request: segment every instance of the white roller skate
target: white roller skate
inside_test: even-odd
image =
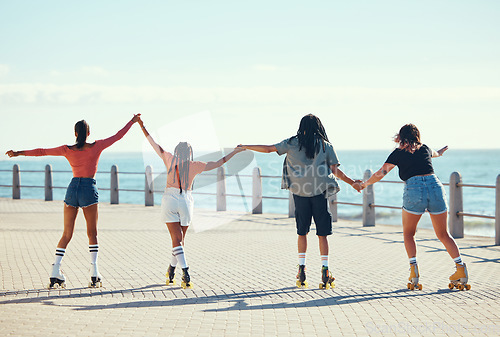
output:
[[[102,277],[99,272],[97,263],[91,263],[91,280],[89,283],[88,287],[91,288],[98,288],[102,287]]]
[[[65,282],[66,278],[65,277],[60,270],[60,264],[52,264],[52,271],[50,275],[50,282],[48,286],[49,289],[56,289],[60,287],[64,289],[66,285]]]
[[[449,289],[453,289],[456,288],[459,290],[469,290],[471,289],[471,285],[467,283],[468,281],[468,273],[467,268],[465,263],[462,265],[456,263],[456,272],[452,275],[449,278],[450,282],[449,285]]]
[[[418,283],[419,281],[419,276],[418,265],[416,264],[411,264],[410,267],[410,275],[408,279],[409,283],[407,284],[407,288],[410,290],[422,290],[422,284]]]

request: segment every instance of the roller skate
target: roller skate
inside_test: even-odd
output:
[[[102,277],[99,272],[98,269],[97,263],[92,263],[91,266],[91,279],[88,286],[90,288],[98,288],[102,287]]]
[[[322,283],[319,284],[319,289],[324,289],[335,288],[335,285],[334,281],[335,279],[332,274],[326,266],[323,266],[322,269]]]
[[[167,270],[166,276],[167,278],[166,285],[176,285],[176,282],[174,278],[175,274],[175,267],[169,265],[168,272]]]
[[[185,267],[187,268],[182,268],[183,274],[182,278],[181,287],[185,289],[188,288],[188,289],[192,289],[192,284],[190,280],[190,276],[188,272],[189,267]]]
[[[60,264],[52,264],[52,271],[50,277],[50,282],[48,286],[48,289],[55,289],[60,288],[58,287],[65,288],[66,286],[65,281],[65,277],[60,270]]]
[[[410,267],[410,274],[409,279],[408,277],[409,282],[407,285],[407,289],[412,290],[422,290],[422,284],[418,283],[419,279],[419,275],[418,266],[417,264],[411,264]]]
[[[469,290],[471,289],[471,285],[467,283],[468,281],[468,272],[465,263],[463,265],[457,264],[456,265],[456,272],[452,275],[449,278],[450,282],[449,285],[449,289],[453,289],[456,288],[459,290]]]
[[[308,288],[308,281],[307,283],[306,278],[305,269],[306,271],[305,265],[299,265],[299,268],[298,273],[296,277],[297,279],[296,284],[298,288]]]

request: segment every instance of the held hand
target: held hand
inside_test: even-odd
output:
[[[139,122],[139,124],[142,123],[138,121],[140,121],[140,117],[141,115],[139,112],[138,114],[134,114],[134,116],[131,121],[134,123]]]
[[[360,193],[363,189],[362,182],[361,180],[355,180],[353,184],[352,185],[352,186],[356,191]]]
[[[14,150],[10,150],[5,153],[5,154],[9,156],[10,157],[14,157],[18,156],[17,152],[13,151]]]
[[[442,156],[444,153],[444,152],[448,150],[448,146],[446,146],[444,147],[437,151],[437,153],[440,155],[438,156]]]
[[[242,152],[246,150],[246,149],[242,147],[239,145],[233,150],[236,154],[237,153]]]
[[[244,150],[247,150],[246,146],[241,144],[240,144],[236,147],[239,148],[240,148]]]

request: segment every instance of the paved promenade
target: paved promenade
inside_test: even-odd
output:
[[[0,317],[0,336],[20,335],[57,336],[246,336],[423,335],[500,335],[500,248],[493,246],[493,238],[468,237],[458,240],[464,259],[469,267],[471,291],[448,290],[448,277],[453,271],[453,263],[431,231],[422,229],[417,232],[422,291],[410,291],[405,288],[409,271],[400,227],[379,225],[371,228],[362,228],[359,222],[341,221],[334,224],[334,234],[330,239],[330,267],[337,280],[335,290],[319,290],[320,259],[315,235],[310,235],[307,261],[309,289],[295,288],[297,259],[294,219],[272,214],[254,215],[232,212],[196,211],[193,228],[189,231],[186,247],[194,288],[185,290],[177,286],[165,286],[165,274],[170,258],[170,242],[167,230],[159,220],[159,207],[146,207],[138,205],[100,205],[99,221],[100,267],[104,280],[104,288],[87,289],[89,274],[89,253],[83,214],[79,214],[74,237],[67,250],[62,269],[67,278],[67,288],[63,290],[45,290],[56,244],[62,232],[62,202],[0,199],[0,262],[1,266]]]

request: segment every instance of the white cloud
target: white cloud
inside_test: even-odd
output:
[[[4,64],[0,64],[0,77],[5,75],[9,73],[10,69],[10,67],[8,65]]]
[[[321,102],[342,101],[352,102],[361,100],[373,102],[391,102],[395,100],[416,101],[500,101],[500,87],[471,87],[449,88],[378,88],[356,87],[262,87],[196,87],[124,86],[111,86],[87,84],[71,85],[62,85],[38,83],[39,84],[0,84],[0,102],[17,104],[24,103],[59,103],[63,104],[86,103],[138,103],[161,102],[185,102],[208,103],[214,102],[231,103],[304,103],[309,104]]]

